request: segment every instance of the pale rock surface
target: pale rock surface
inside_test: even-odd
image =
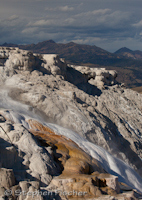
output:
[[[43,56],[43,60],[44,62],[43,67],[49,71],[50,72],[52,73],[50,74],[57,75],[65,75],[66,71],[66,69],[67,65],[63,59],[60,59],[58,55],[54,54],[44,54]]]
[[[142,122],[142,95],[129,89],[124,88],[116,82],[116,72],[112,70],[99,69],[95,69],[79,66],[69,66],[56,55],[35,55],[22,50],[14,49],[1,49],[0,60],[1,64],[0,69],[0,83],[5,86],[2,92],[1,90],[0,103],[1,107],[6,107],[6,105],[19,111],[24,110],[19,108],[23,105],[14,101],[15,100],[30,105],[22,107],[26,110],[21,112],[28,113],[29,109],[33,109],[33,116],[37,113],[43,117],[45,121],[53,122],[76,131],[85,138],[94,143],[101,146],[117,157],[123,160],[131,166],[142,176]],[[28,67],[28,62],[24,60],[24,56],[32,63]],[[11,74],[6,73],[11,70],[13,70]],[[37,64],[35,65],[35,60]]]
[[[72,67],[78,71],[86,77],[87,77],[89,83],[96,86],[100,88],[102,88],[106,85],[110,85],[109,86],[113,85],[117,83],[115,79],[116,79],[117,75],[117,72],[114,70],[107,70],[104,68],[93,68],[82,66],[77,66],[71,65],[71,67]]]
[[[9,188],[14,185],[15,185],[15,179],[14,174],[12,169],[0,168],[0,186],[5,188]]]
[[[116,193],[120,193],[120,190],[118,181],[118,177],[110,175],[111,174],[99,174],[98,176],[94,177],[90,175],[90,177],[83,174],[82,175],[82,176],[77,175],[69,177],[61,176],[53,178],[50,184],[47,188],[47,190],[53,187],[54,188],[58,188],[58,190],[65,191],[73,191],[73,189],[77,191],[77,190],[82,191],[83,187],[85,192],[85,185],[90,187],[91,187],[93,182],[94,182],[94,186],[97,186],[97,184],[101,184],[99,181],[101,182],[102,181],[102,185],[104,180],[104,185],[108,186],[108,187],[113,189]],[[101,192],[98,196],[102,195]],[[87,182],[87,185],[86,184]],[[91,191],[90,192],[91,194]]]
[[[108,89],[99,91],[94,88],[94,94],[96,90],[96,95],[92,95],[88,94],[74,85],[62,79],[62,77],[55,77],[52,75],[36,76],[33,73],[24,75],[24,71],[23,74],[17,74],[7,79],[5,83],[9,89],[11,97],[29,104],[32,106],[45,113],[45,120],[59,124],[63,126],[74,130],[94,143],[106,148],[110,152],[122,159],[135,168],[141,175],[141,147],[142,143],[141,136],[142,125],[141,123],[142,119],[141,108],[141,95],[128,89],[124,89],[117,85],[108,87]],[[15,85],[21,90],[19,92],[14,89]],[[128,140],[131,145],[127,142]]]
[[[51,174],[52,175],[58,174],[59,170],[58,166],[56,164],[53,160],[52,156],[49,154],[47,150],[39,146],[38,144],[30,133],[23,125],[18,124],[10,125],[14,128],[7,130],[6,130],[4,125],[4,124],[1,123],[0,125],[3,129],[0,130],[1,141],[0,161],[1,167],[4,167],[9,168],[14,170],[14,174],[17,181],[21,181],[27,178],[28,179],[40,181],[41,185],[48,185],[52,178]],[[4,131],[6,131],[6,135]],[[13,145],[10,144],[12,143]]]

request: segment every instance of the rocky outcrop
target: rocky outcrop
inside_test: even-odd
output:
[[[4,66],[3,70],[4,68],[5,75],[10,76],[17,73],[17,69],[19,71],[30,71],[38,70],[44,73],[50,73],[54,75],[62,75],[66,77],[67,64],[66,64],[65,60],[59,58],[59,56],[55,54],[45,54],[41,55],[35,54],[29,51],[18,49],[20,48],[0,47],[0,62],[2,66]],[[116,80],[117,75],[116,71],[110,70],[109,71],[104,68],[92,68],[80,66],[75,66],[71,65],[70,67],[73,68],[78,71],[83,75],[86,77],[90,84],[102,87],[105,85],[113,85],[116,83],[115,78]]]
[[[53,175],[58,174],[60,170],[46,149],[40,147],[33,137],[25,127],[21,125],[14,125],[9,122],[9,123],[5,122],[0,124],[1,130],[1,146],[0,159],[1,167],[12,169],[13,169],[15,177],[17,181],[22,181],[25,179],[29,179],[32,181],[39,181],[44,185],[48,185],[51,180],[51,175]],[[36,164],[39,163],[38,165]]]
[[[72,64],[72,67],[78,71],[82,72],[80,73],[82,74],[87,78],[88,82],[92,85],[94,85],[100,88],[102,88],[106,85],[107,86],[115,85],[117,83],[116,78],[117,76],[117,72],[113,70],[107,70],[104,68],[93,68],[82,66],[73,66]]]
[[[32,52],[24,50],[18,49],[20,48],[0,47],[0,65],[1,70],[3,73],[4,77],[8,77],[18,73],[22,71],[27,71],[31,72],[35,70],[38,70],[43,73],[53,74],[54,76],[57,75],[65,75],[67,65],[66,64],[64,60],[59,58],[59,56],[55,54],[51,54],[43,55],[33,54]]]
[[[46,189],[49,190],[54,187],[56,190],[58,189],[61,196],[65,193],[67,197],[72,198],[82,197],[83,198],[93,198],[101,196],[103,199],[103,194],[107,194],[112,196],[117,194],[117,192],[111,188],[106,186],[105,179],[102,180],[97,178],[97,176],[93,175],[87,175],[81,174],[83,175],[72,175],[68,177],[60,175],[60,176],[53,179],[50,184]]]
[[[67,65],[63,59],[60,59],[58,55],[54,54],[44,54],[43,56],[43,60],[44,62],[43,67],[48,70],[51,74],[56,75],[65,75],[66,73],[66,69]]]
[[[10,48],[1,48],[0,65],[0,81],[1,87],[0,94],[0,107],[11,108],[19,113],[25,113],[22,117],[9,110],[1,112],[0,121],[4,129],[8,132],[15,132],[15,127],[19,127],[17,133],[22,126],[16,126],[12,123],[23,123],[24,127],[31,129],[36,126],[35,131],[50,132],[51,136],[55,132],[46,127],[42,124],[35,122],[30,118],[23,117],[29,115],[38,119],[58,124],[64,127],[72,129],[91,142],[104,148],[117,157],[121,159],[131,166],[141,175],[142,173],[141,165],[142,151],[141,152],[142,141],[141,137],[142,133],[142,112],[141,108],[142,100],[141,95],[124,87],[116,82],[116,71],[101,69],[94,69],[86,67],[68,66],[65,62],[56,55],[36,55],[28,51]],[[63,165],[66,169],[64,173],[70,169],[72,172],[83,173],[88,173],[91,164],[79,158],[71,157],[66,146],[62,140],[62,145],[57,143],[57,150],[61,156],[57,167],[55,162],[54,169],[59,168],[63,169]],[[35,148],[31,151],[33,156],[26,158],[28,162],[34,163],[30,165],[26,165],[30,171],[25,172],[41,181],[41,176],[40,171],[44,174],[48,174],[51,168],[47,163],[52,161],[52,156],[45,157],[38,151],[39,160],[43,163],[45,158],[48,171],[39,168],[37,173],[34,162],[36,153]],[[15,149],[12,147],[4,152],[6,156],[3,162],[10,166],[14,165]],[[26,155],[27,153],[24,147],[24,137],[30,133],[23,128],[24,135],[19,147]],[[21,135],[13,136],[9,137],[13,141],[20,140]],[[11,154],[9,162],[6,158]],[[48,178],[42,183],[48,183]],[[60,154],[64,149],[64,155]],[[33,171],[34,175],[29,174]],[[19,176],[17,171],[16,177]]]

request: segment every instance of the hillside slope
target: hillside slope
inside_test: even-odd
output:
[[[115,54],[120,55],[118,56],[123,56],[129,58],[138,59],[142,59],[142,51],[136,50],[137,51],[133,51],[125,47],[124,47],[120,49],[115,52]]]

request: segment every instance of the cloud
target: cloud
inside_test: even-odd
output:
[[[104,30],[104,32],[107,32],[113,30],[111,29],[116,30],[119,32],[119,28],[122,32],[122,28],[126,30],[131,28],[132,30],[131,24],[132,20],[132,16],[130,12],[120,11],[118,10],[114,11],[110,9],[106,8],[107,9],[102,9],[94,10],[86,12],[82,12],[78,14],[72,15],[74,14],[68,15],[70,17],[65,17],[64,15],[57,19],[55,17],[54,20],[55,22],[56,19],[56,23],[54,22],[54,25],[56,24],[56,25],[61,27],[66,26],[66,30],[68,28],[76,29],[81,31],[78,32],[88,32],[89,35],[90,33],[89,29],[93,29],[93,31],[97,31],[98,32]]]
[[[19,19],[19,16],[17,15],[13,15],[9,17],[8,20],[11,21]]]
[[[137,28],[142,27],[142,20],[141,20],[137,23],[133,24],[134,27],[139,27]]]
[[[50,19],[49,17],[51,16],[49,15],[47,16],[44,18],[43,18],[36,20],[33,19],[27,23],[26,28],[29,27],[27,28],[32,27],[36,27],[40,29],[42,28],[46,28],[52,26],[56,26],[60,20],[58,19],[55,18],[57,17]]]
[[[29,25],[36,26],[42,26],[53,25],[55,21],[51,19],[48,20],[42,19],[40,20],[39,20],[33,23],[34,24],[30,23],[29,24]]]
[[[98,15],[103,15],[111,11],[111,9],[100,9],[96,10],[85,12],[80,13],[75,16],[78,17],[85,17],[83,16],[87,17],[85,16]]]
[[[86,37],[83,39],[79,38],[81,39],[77,38],[74,38],[72,41],[76,43],[83,44],[94,44],[94,43],[106,40],[107,39],[103,39],[99,37]]]
[[[76,20],[73,18],[69,18],[65,19],[65,22],[68,24],[74,24],[72,23]]]
[[[67,12],[72,11],[75,9],[72,7],[70,7],[66,5],[66,6],[52,7],[48,7],[44,9],[47,11],[58,11]]]
[[[111,11],[111,9],[98,9],[100,10],[95,10],[91,12],[93,15],[103,15]]]
[[[132,35],[134,31],[129,31],[129,21],[131,18],[128,12],[117,11],[113,11],[107,8],[103,9],[94,10],[74,15],[65,13],[65,15],[60,15],[62,16],[57,18],[58,14],[54,13],[54,15],[49,15],[44,17],[32,19],[30,22],[24,20],[23,26],[21,26],[21,19],[19,18],[17,22],[14,22],[7,24],[6,20],[4,26],[9,31],[11,35],[9,39],[20,41],[20,40],[24,43],[33,43],[45,40],[52,39],[58,42],[66,42],[73,41],[77,43],[90,44],[95,44],[101,46],[98,44],[105,45],[102,43],[106,43],[106,41],[113,41],[117,38],[124,38]],[[14,36],[14,32],[17,28],[16,36]],[[68,15],[70,17],[64,17]],[[9,27],[11,23],[11,28]],[[125,23],[125,28],[124,26]]]
[[[21,31],[21,33],[26,34],[33,34],[36,30],[37,32],[37,28],[35,27],[28,27],[30,28],[26,28]]]
[[[58,9],[55,8],[47,7],[46,6],[45,11],[56,11]]]
[[[62,6],[58,8],[59,10],[64,12],[73,11],[75,9],[72,7],[66,6]]]
[[[131,13],[129,12],[124,12],[117,10],[119,11],[113,11],[110,9],[99,9],[97,10],[90,11],[88,12],[80,13],[76,15],[74,15],[74,25],[79,26],[84,26],[97,27],[97,28],[102,30],[103,29],[109,28],[118,29],[118,27],[122,27],[122,26],[126,28],[127,25],[127,28],[130,23],[131,19]]]
[[[117,1],[111,0],[103,1],[105,0],[81,0],[72,1],[66,0],[54,0],[50,1],[42,0],[24,0],[23,2],[20,0],[6,0],[1,2],[0,11],[0,43],[8,42],[19,43],[34,43],[45,40],[52,39],[58,42],[68,42],[73,41],[79,43],[96,45],[102,47],[110,49],[120,47],[120,45],[127,46],[129,43],[133,45],[135,44],[138,45],[142,39],[142,23],[141,0],[129,0],[129,5],[127,0],[121,0]]]
[[[97,23],[102,24],[104,24],[105,28],[107,26],[108,28],[111,27],[115,29],[117,29],[123,26],[124,27],[126,28],[130,23],[131,19],[131,14],[128,12],[117,11],[107,14],[101,16],[96,19]]]

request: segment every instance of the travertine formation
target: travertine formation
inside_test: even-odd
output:
[[[89,83],[96,86],[100,88],[102,88],[106,85],[109,86],[114,85],[118,82],[116,80],[117,74],[118,73],[114,70],[107,70],[104,68],[93,68],[82,66],[75,66],[71,65],[71,67],[72,67],[78,71],[82,72],[80,73],[82,74],[87,78]]]
[[[4,47],[0,47],[0,65],[4,67],[4,71],[7,76],[11,76],[17,73],[17,71],[29,71],[38,70],[41,72],[50,74],[50,73],[54,75],[54,76],[58,75],[62,75],[65,77],[67,77],[71,75],[71,73],[67,75],[67,65],[63,59],[60,59],[58,55],[54,54],[42,54],[44,55],[33,54],[32,52],[24,50],[21,50],[17,48]],[[76,66],[70,65],[71,70],[72,68],[76,70],[71,72],[79,71],[83,76],[79,78],[80,80],[78,81],[84,82],[84,80],[82,81],[82,77],[87,80],[90,84],[95,85],[102,88],[105,85],[112,85],[116,84],[116,80],[117,75],[116,71],[112,70],[107,70],[104,68],[92,68],[80,66]]]
[[[105,171],[97,161],[85,152],[74,142],[64,136],[56,135],[52,129],[34,119],[27,118],[23,116],[23,120],[26,120],[28,129],[22,124],[17,124],[8,116],[9,110],[0,110],[0,135],[1,139],[0,144],[0,161],[1,165],[0,174],[0,195],[2,199],[8,198],[9,199],[39,199],[37,200],[46,199],[58,199],[83,198],[87,199],[100,197],[103,199],[107,197],[110,198],[121,199],[121,196],[126,197],[135,198],[139,193],[134,194],[132,188],[125,185],[125,188],[120,185],[123,184],[118,182],[118,177],[106,173]],[[129,195],[125,192],[127,189],[132,192]]]
[[[116,78],[117,74],[114,70],[94,69],[86,67],[67,65],[65,61],[57,56],[59,55],[36,55],[31,52],[18,49],[19,48],[12,48],[0,47],[0,82],[1,86],[0,95],[0,107],[10,108],[20,112],[28,113],[30,108],[34,116],[35,113],[47,122],[52,122],[71,129],[75,131],[79,134],[93,143],[101,146],[117,157],[123,160],[131,166],[142,176],[142,108],[142,96],[136,92],[125,88],[120,84],[117,83]],[[81,169],[76,167],[77,172],[85,173],[88,172],[88,164],[82,162],[82,166],[74,158],[66,159],[68,154],[64,154],[60,159],[60,161],[67,169],[71,167],[69,161],[74,164],[72,169],[74,172],[74,166],[80,165]],[[41,161],[45,159],[47,169],[43,168],[37,172],[34,166],[36,164],[32,164],[30,169],[33,174],[40,174],[41,179],[50,169],[50,164],[48,167],[48,161],[51,163],[53,158],[49,155],[44,158],[44,153],[39,151],[39,155]],[[5,122],[3,116],[1,116],[0,120],[7,131],[13,128],[15,126]],[[57,172],[62,165],[57,166],[54,161],[53,174],[43,180],[43,184],[48,182],[55,171]],[[27,162],[36,160],[34,156],[34,148],[32,151],[33,156],[26,158]],[[29,122],[25,122],[25,127],[29,129],[30,120]],[[28,135],[28,131],[23,128],[21,131]],[[60,151],[67,149],[62,145],[61,145]],[[13,163],[13,155],[10,161],[8,164]],[[17,123],[21,123],[23,120],[21,117]],[[27,107],[23,106],[22,103],[27,104]],[[15,125],[21,129],[21,125]],[[13,148],[10,152],[11,155],[14,150]],[[20,139],[21,135],[15,137]]]

